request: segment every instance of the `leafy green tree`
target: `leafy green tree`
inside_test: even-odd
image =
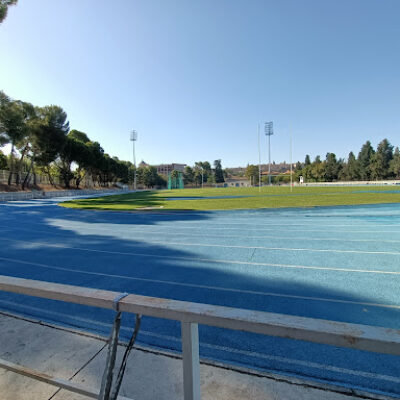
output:
[[[179,178],[179,171],[175,170],[174,169],[171,173],[171,178],[174,179],[174,178],[177,179]]]
[[[196,185],[196,188],[198,185],[202,185],[202,182],[205,182],[205,176],[203,168],[196,164],[193,170],[194,174],[194,181]]]
[[[310,166],[310,172],[309,170],[310,176],[310,180],[312,181],[321,182],[325,181],[326,171],[325,166],[325,162],[322,162],[320,157],[321,156],[317,155],[314,161]]]
[[[8,185],[11,185],[12,181],[12,177],[15,172],[14,169],[15,152],[16,148],[26,135],[27,133],[27,128],[25,118],[25,114],[23,106],[21,102],[11,100],[4,92],[0,91],[0,140],[1,144],[10,143],[11,145],[10,170],[8,181]]]
[[[195,169],[196,182],[200,183],[200,185],[202,181],[201,178],[203,174],[203,180],[204,182],[208,182],[210,177],[212,176],[212,171],[210,163],[207,161],[203,161],[205,162],[195,162],[194,171]]]
[[[400,179],[400,154],[399,147],[396,147],[394,152],[392,160],[390,162],[390,171],[394,178],[396,179]]]
[[[7,16],[8,8],[9,6],[14,5],[17,3],[17,0],[0,0],[0,23],[2,23],[6,17]]]
[[[193,184],[195,180],[195,176],[193,168],[189,167],[191,166],[186,166],[184,170],[183,177],[185,184]]]
[[[346,181],[351,181],[358,180],[359,178],[359,165],[353,152],[349,152],[347,163],[344,164],[342,169],[340,173],[340,179]]]
[[[74,139],[74,137],[69,134],[65,137],[65,142],[59,155],[59,159],[56,163],[61,178],[64,182],[65,187],[68,188],[70,187],[70,181],[74,178],[79,179],[78,188],[81,179],[82,179],[80,170],[76,175],[72,170],[72,164],[73,162],[77,163],[82,170],[88,156],[88,150],[86,144]]]
[[[214,161],[214,169],[215,183],[221,183],[225,182],[224,176],[221,163],[221,160],[220,159]]]
[[[382,179],[386,179],[390,177],[390,163],[393,157],[393,147],[387,139],[383,139],[378,145],[376,152],[372,158],[370,166],[371,174],[371,179],[377,180]]]
[[[362,147],[358,155],[358,159],[357,159],[359,166],[359,175],[361,180],[367,180],[371,179],[371,170],[370,166],[373,156],[375,152],[369,140]]]
[[[39,110],[39,115],[40,121],[37,126],[34,133],[33,145],[35,149],[35,159],[39,165],[47,165],[56,159],[62,150],[65,144],[67,135],[69,131],[69,123],[67,120],[67,115],[61,107],[53,105],[49,106],[45,106]]]
[[[152,188],[158,184],[159,180],[159,176],[158,176],[156,167],[152,166],[149,166],[144,168],[143,180],[143,184],[148,188]]]
[[[102,164],[104,156],[104,150],[98,142],[90,142],[87,144],[88,154],[89,156],[87,169],[91,177],[93,182],[97,182],[101,187],[101,172]]]
[[[310,156],[308,154],[305,156],[305,160],[304,165],[307,166],[311,164]]]
[[[333,153],[328,153],[326,154],[325,167],[325,180],[329,182],[331,182],[337,180],[339,175],[340,169],[340,165],[336,159],[336,155]]]
[[[5,156],[1,150],[0,151],[0,170],[6,170],[7,168],[7,157]]]
[[[89,146],[91,142],[88,136],[83,132],[76,130],[72,130],[68,133],[67,138],[75,140],[75,156],[73,161],[76,163],[77,167],[73,172],[73,177],[75,181],[75,185],[78,190],[80,184],[86,176],[88,172],[90,165],[91,156]]]
[[[259,183],[259,169],[258,165],[256,165],[248,164],[245,171],[245,176],[249,179],[252,185],[255,185]]]
[[[90,141],[90,140],[86,133],[73,129],[68,133],[68,135],[69,137],[74,139],[77,141],[84,143],[89,143]]]

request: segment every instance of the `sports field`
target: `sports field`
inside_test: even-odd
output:
[[[400,202],[400,186],[369,186],[341,187],[297,187],[292,188],[285,186],[279,187],[273,186],[258,188],[218,188],[148,191],[88,199],[81,199],[62,203],[64,207],[109,210],[129,210],[152,209],[183,210],[212,210],[235,209],[280,208],[287,207],[304,207],[342,205],[391,203]]]
[[[3,231],[0,240],[0,274],[26,278],[168,298],[339,321],[400,329],[400,204],[388,204],[303,208],[170,212],[121,212],[80,210],[58,207],[55,200],[35,200],[0,204],[0,223]],[[385,393],[400,397],[400,358],[396,357],[220,329],[200,325],[200,351],[202,357],[262,370],[297,376]],[[105,335],[109,334],[113,313],[109,311],[11,294],[0,293],[0,309]],[[180,327],[178,322],[144,318],[139,340],[141,344],[176,351],[180,351]],[[127,339],[134,318],[125,315],[122,333]],[[379,196],[399,196],[388,192]],[[184,204],[193,200],[179,200]]]

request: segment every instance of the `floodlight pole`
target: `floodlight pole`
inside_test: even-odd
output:
[[[271,184],[271,153],[270,138],[273,134],[273,122],[271,121],[269,122],[265,122],[265,135],[268,136],[268,150],[269,158],[268,177],[268,182],[270,186]]]
[[[133,154],[134,172],[134,189],[136,192],[137,188],[137,176],[136,165],[135,146],[135,142],[137,139],[137,133],[134,129],[133,131],[132,129],[130,139],[132,141],[133,149]]]

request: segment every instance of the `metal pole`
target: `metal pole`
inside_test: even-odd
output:
[[[259,192],[261,192],[261,160],[260,143],[260,124],[258,124],[258,143],[259,167]]]
[[[293,189],[293,180],[292,171],[293,167],[292,154],[292,133],[290,130],[290,190],[292,193]]]
[[[202,188],[203,190],[204,178],[204,169],[205,168],[201,167],[202,169]]]
[[[271,184],[271,153],[270,138],[272,134],[273,136],[273,122],[271,121],[265,123],[265,135],[268,136],[268,153],[269,157],[268,176],[268,182],[270,186]]]
[[[135,141],[132,141],[133,145],[133,152],[134,168],[134,189],[136,192],[137,188],[137,170],[136,165],[135,148]]]
[[[137,139],[137,133],[134,129],[133,131],[132,129],[130,139],[132,141],[133,149],[133,154],[134,172],[134,189],[136,192],[137,188],[137,170],[136,165],[135,146],[135,142]]]
[[[271,158],[270,143],[270,139],[271,135],[268,135],[268,141],[269,145],[268,147],[269,155],[269,159],[268,178],[269,185],[271,185]]]
[[[201,400],[200,387],[200,373],[199,350],[198,327],[197,323],[186,322],[181,321],[182,345],[183,377],[184,400]]]

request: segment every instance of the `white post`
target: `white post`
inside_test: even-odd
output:
[[[181,321],[182,345],[183,369],[183,378],[184,400],[201,400],[200,389],[200,374],[199,351],[198,325],[197,323],[185,322]]]
[[[261,192],[261,161],[260,144],[260,124],[258,124],[258,146],[259,164],[259,192]]]
[[[290,130],[290,189],[291,193],[293,190],[293,186],[292,169],[292,163],[293,165],[292,156],[292,133]]]

